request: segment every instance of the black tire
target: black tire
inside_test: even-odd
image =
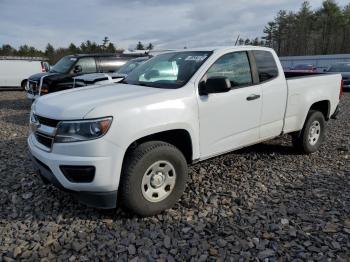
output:
[[[123,167],[119,190],[119,196],[121,200],[121,204],[128,210],[141,216],[149,216],[157,214],[172,207],[178,200],[184,192],[188,175],[187,170],[187,163],[185,158],[181,151],[171,144],[159,141],[151,141],[139,145],[133,150],[127,154]],[[175,174],[175,185],[174,185],[166,198],[158,202],[150,202],[144,195],[148,189],[146,185],[143,185],[145,176],[147,180],[146,170],[147,172],[152,166],[161,161],[167,161],[174,168]],[[155,190],[153,187],[151,190]]]
[[[303,128],[300,132],[292,134],[292,142],[295,148],[299,151],[306,154],[310,154],[315,152],[318,150],[325,138],[326,130],[325,131],[326,124],[324,116],[321,112],[312,110],[310,110],[308,114]],[[314,132],[320,136],[316,139],[315,137],[311,138],[309,137],[312,131],[312,126],[315,122],[316,124],[314,127],[318,128],[319,125],[319,131]]]
[[[27,85],[27,80],[23,80],[21,83],[21,90],[24,91],[25,91],[26,83]]]

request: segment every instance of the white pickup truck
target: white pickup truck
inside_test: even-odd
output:
[[[76,195],[81,202],[94,207],[107,209],[116,207],[117,200],[129,210],[143,216],[156,214],[172,206],[179,199],[185,188],[187,177],[187,165],[276,137],[286,133],[292,134],[293,145],[306,154],[317,151],[326,136],[325,129],[326,121],[337,114],[341,88],[341,74],[332,75],[296,76],[286,79],[277,55],[270,48],[240,47],[190,49],[158,55],[138,67],[121,83],[108,85],[97,88],[93,86],[81,89],[63,91],[41,97],[33,103],[30,118],[31,132],[27,140],[33,161],[44,181]]]

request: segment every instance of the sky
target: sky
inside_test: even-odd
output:
[[[78,45],[83,41],[90,40],[101,44],[103,39],[106,35],[117,47],[132,49],[139,40],[146,44],[152,42],[158,49],[227,45],[234,43],[238,35],[244,38],[253,38],[263,36],[263,30],[265,25],[274,18],[278,11],[282,9],[294,11],[299,9],[303,0],[173,0],[44,0],[0,0],[0,45],[7,44],[17,47],[22,44],[27,44],[43,50],[49,41],[54,47],[66,47],[72,42]],[[313,8],[321,7],[322,0],[309,0]],[[342,7],[348,4],[349,0],[337,0]]]

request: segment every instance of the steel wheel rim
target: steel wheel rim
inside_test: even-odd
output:
[[[142,194],[146,200],[155,203],[162,201],[165,199],[171,194],[175,187],[176,179],[176,174],[174,166],[170,162],[165,160],[161,160],[154,163],[147,169],[143,176],[141,187]]]
[[[318,141],[321,133],[321,126],[319,121],[314,121],[311,125],[309,129],[309,133],[308,140],[310,144],[310,145],[314,146]]]

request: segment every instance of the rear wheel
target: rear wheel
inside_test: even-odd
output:
[[[123,168],[119,191],[122,205],[131,211],[142,216],[149,216],[159,213],[164,210],[172,207],[178,200],[181,196],[185,188],[187,177],[187,164],[185,158],[179,149],[172,145],[161,141],[154,141],[152,142],[147,142],[138,146],[126,156],[125,164]]]
[[[295,147],[302,152],[308,154],[312,153],[317,151],[321,145],[325,137],[325,119],[322,113],[318,111],[310,110],[306,119],[303,129],[299,132],[292,135],[292,142]]]

